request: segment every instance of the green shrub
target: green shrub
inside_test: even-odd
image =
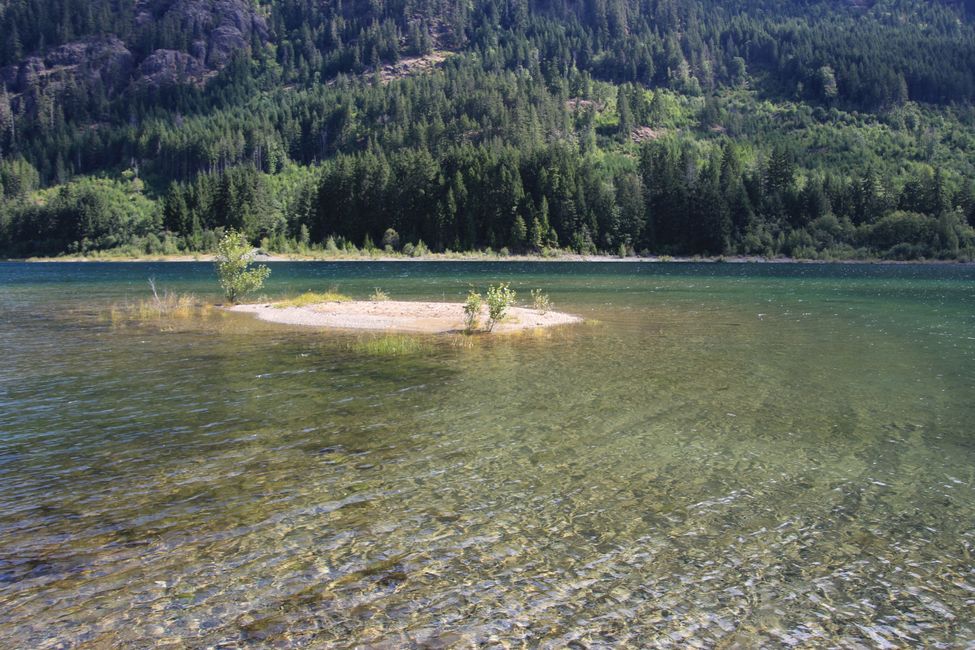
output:
[[[541,289],[532,289],[530,292],[532,299],[533,308],[543,314],[547,313],[551,308],[551,302],[547,294],[542,293]]]
[[[488,305],[489,314],[489,318],[487,327],[488,331],[492,331],[495,325],[502,320],[507,314],[508,310],[514,302],[517,296],[516,292],[510,289],[509,283],[500,283],[498,286],[493,285],[488,288],[486,300]]]
[[[902,211],[895,211],[873,224],[861,226],[860,230],[863,240],[878,250],[886,250],[897,247],[901,244],[913,245],[912,247],[902,246],[899,250],[906,251],[910,250],[917,251],[913,255],[924,255],[931,242],[935,240],[938,233],[938,220],[922,214]]]
[[[230,231],[218,242],[215,263],[220,285],[228,301],[235,304],[243,295],[260,289],[270,273],[270,269],[263,265],[251,268],[253,256],[253,249],[244,234],[236,231]]]
[[[399,248],[400,244],[400,237],[396,230],[392,228],[388,228],[384,233],[382,240],[382,243],[384,250],[394,250]]]
[[[481,294],[471,289],[469,292],[464,305],[465,321],[465,331],[470,334],[479,328],[480,316],[483,305],[483,298]]]
[[[903,242],[893,246],[883,253],[882,257],[889,260],[902,261],[917,259],[923,259],[928,252],[927,247],[919,245]]]
[[[592,239],[591,233],[588,227],[584,225],[574,233],[572,241],[572,248],[578,253],[582,255],[591,255],[596,254],[596,246]]]
[[[374,302],[384,302],[390,300],[390,296],[384,291],[380,288],[376,287],[373,293],[370,297],[370,300]]]

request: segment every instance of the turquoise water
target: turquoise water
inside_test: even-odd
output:
[[[0,264],[0,647],[134,646],[427,647],[801,646],[867,647],[975,644],[975,268],[966,266],[432,263],[372,264],[273,264],[269,297],[334,286],[363,299],[379,286],[395,299],[460,300],[469,288],[508,279],[521,294],[541,286],[559,309],[586,317],[581,325],[510,337],[426,337],[416,354],[387,358],[362,353],[365,334],[288,328],[214,310],[188,319],[135,319],[123,307],[148,296],[149,276],[162,288],[217,299],[209,264]]]

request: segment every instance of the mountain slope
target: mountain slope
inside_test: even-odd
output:
[[[963,255],[971,244],[973,111],[975,99],[975,27],[972,1],[785,2],[778,0],[478,0],[468,3],[422,0],[332,2],[203,0],[11,0],[0,5],[0,30],[11,35],[0,48],[0,179],[4,184],[0,245],[14,253],[82,251],[166,241],[171,249],[207,246],[216,228],[239,227],[278,246],[323,245],[328,236],[377,240],[390,225],[440,248],[571,246],[687,253]],[[107,193],[146,192],[154,209],[123,216]],[[130,178],[32,193],[86,175],[117,175],[128,168]],[[400,194],[404,179],[415,180],[420,196]],[[892,218],[894,236],[874,236],[874,230]],[[77,202],[97,204],[97,217],[83,216]],[[475,187],[480,201],[465,205]]]

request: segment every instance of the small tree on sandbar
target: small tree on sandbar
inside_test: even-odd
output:
[[[487,328],[489,332],[493,330],[494,326],[505,318],[509,309],[515,302],[517,295],[515,291],[510,289],[510,283],[500,283],[496,286],[492,285],[488,288],[486,301],[489,309],[489,318]]]
[[[255,251],[243,233],[231,230],[227,232],[217,245],[217,252],[215,263],[220,285],[228,301],[235,305],[244,294],[261,289],[271,270],[266,266],[262,265],[251,267]]]

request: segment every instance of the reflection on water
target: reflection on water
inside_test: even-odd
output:
[[[217,645],[455,646],[504,644],[553,647],[773,645],[893,647],[974,642],[975,448],[970,427],[975,411],[975,271],[968,267],[814,267],[631,265],[277,265],[269,294],[340,284],[342,291],[365,297],[378,285],[397,298],[456,299],[470,284],[510,278],[521,292],[544,286],[559,308],[584,315],[588,324],[524,336],[447,343],[433,336],[418,354],[386,359],[355,353],[358,335],[278,327],[219,312],[202,321],[133,323],[104,318],[109,304],[142,296],[145,277],[177,290],[210,291],[206,265],[0,265],[0,554],[0,644],[7,647]]]

